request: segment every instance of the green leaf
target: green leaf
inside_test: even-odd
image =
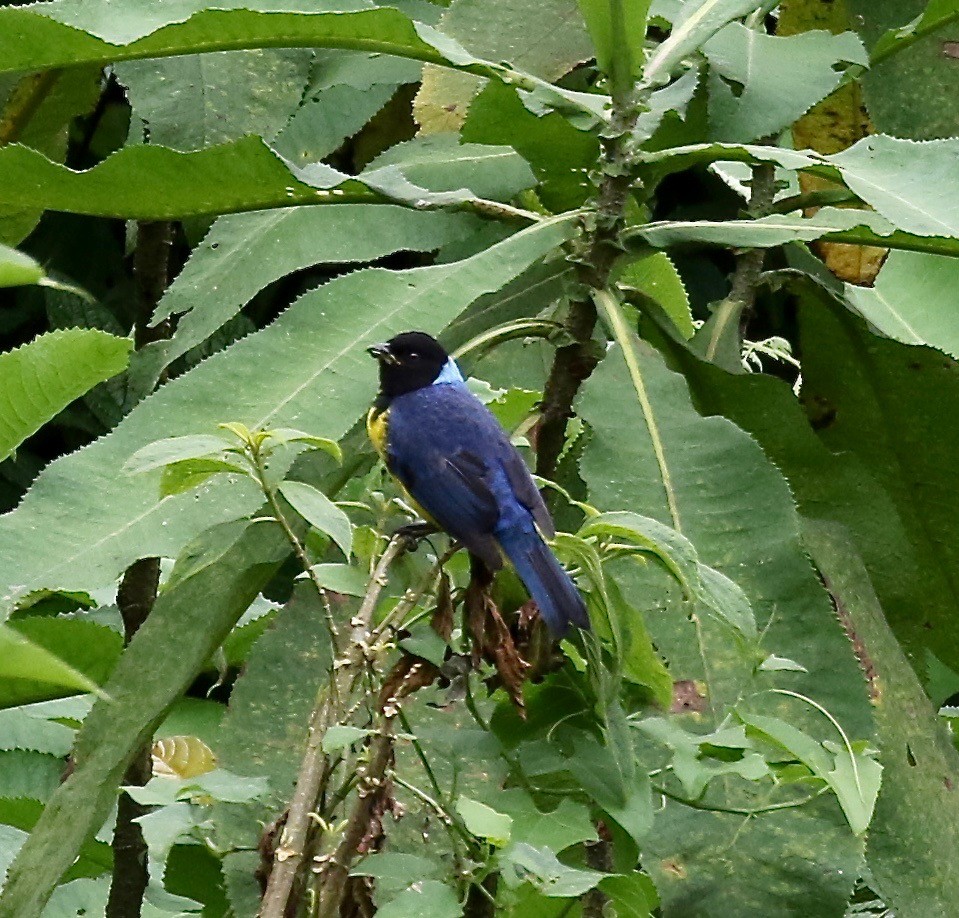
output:
[[[172,341],[162,345],[167,364],[207,338],[232,317],[264,287],[283,276],[316,264],[333,264],[376,260],[396,250],[428,251],[465,236],[476,228],[476,219],[465,215],[415,211],[391,205],[374,207],[335,204],[324,207],[285,208],[267,212],[229,215],[219,218],[160,301],[152,320],[155,324],[173,315],[180,315]]]
[[[279,35],[286,47],[341,47],[444,62],[443,56],[419,34],[428,33],[397,10],[388,8],[351,10],[331,12],[289,4],[287,12],[274,4],[250,0],[246,9],[218,10],[205,8],[205,0],[189,0],[174,7],[147,7],[138,4],[104,15],[102,10],[75,3],[43,8],[4,9],[0,21],[0,58],[3,72],[49,69],[57,66],[165,57],[201,52],[275,46]]]
[[[651,878],[645,874],[635,871],[626,875],[605,877],[598,885],[600,890],[609,898],[618,918],[650,918],[659,903],[659,898],[654,884]]]
[[[586,23],[596,54],[598,67],[609,77],[614,94],[624,94],[631,89],[634,81],[641,71],[645,56],[644,44],[646,32],[646,20],[650,4],[648,0],[578,0],[580,10]]]
[[[959,261],[935,255],[895,251],[886,258],[873,286],[863,287],[846,284],[845,291],[847,302],[874,327],[884,334],[907,344],[928,344],[959,357],[959,334],[950,305],[950,299],[959,284]]]
[[[518,788],[509,788],[489,794],[489,801],[511,818],[510,844],[524,843],[536,848],[547,848],[558,853],[573,845],[597,839],[597,834],[587,807],[564,797],[553,810],[546,812],[541,811],[526,791]]]
[[[650,57],[645,68],[644,82],[654,85],[667,82],[677,64],[694,51],[700,48],[723,27],[732,21],[754,11],[756,7],[754,0],[683,0],[669,37],[659,45]]]
[[[812,737],[780,719],[739,712],[739,716],[746,725],[787,750],[829,786],[837,796],[852,830],[859,836],[868,829],[879,790],[882,767],[875,759],[840,746],[834,755]]]
[[[946,41],[955,38],[954,24],[959,17],[959,8],[954,0],[880,0],[872,4],[863,0],[851,0],[846,15],[871,49],[869,70],[860,77],[865,102],[871,122],[878,130],[897,136],[925,140],[953,136],[959,133],[959,119],[951,101],[959,87],[954,60],[946,49]]]
[[[774,215],[753,220],[656,222],[633,228],[629,235],[641,236],[650,245],[661,248],[681,243],[696,242],[740,248],[767,248],[791,242],[820,239],[959,256],[959,242],[951,238],[925,237],[897,231],[893,224],[878,214],[863,210],[823,207],[809,218],[792,215]]]
[[[394,898],[377,909],[377,918],[462,918],[462,909],[456,894],[452,888],[436,880],[426,880],[416,882]]]
[[[473,101],[461,132],[462,140],[480,143],[506,144],[512,147],[528,161],[540,183],[535,192],[547,207],[555,212],[580,207],[591,190],[586,171],[595,164],[599,149],[598,139],[592,133],[578,130],[563,116],[555,112],[537,116],[527,109],[515,89],[491,80]]]
[[[830,515],[850,528],[859,545],[890,624],[919,673],[925,671],[925,647],[944,661],[955,661],[959,646],[956,612],[959,607],[959,582],[955,576],[957,543],[953,537],[957,519],[955,495],[950,469],[957,433],[951,419],[959,410],[959,381],[956,363],[931,348],[908,346],[869,334],[863,323],[842,308],[812,303],[800,312],[804,401],[820,440],[829,453],[840,456],[820,470],[795,470],[803,502],[818,502],[829,489],[834,467],[848,465],[846,488],[858,479],[853,492],[832,495]]]
[[[28,799],[46,802],[59,784],[64,768],[64,763],[61,757],[24,750],[0,751],[0,799]]]
[[[133,341],[90,329],[70,329],[48,333],[21,347],[0,355],[0,390],[3,394],[3,403],[0,407],[0,461],[10,455],[19,444],[73,401],[98,383],[119,373],[126,367]]]
[[[593,54],[587,34],[576,8],[575,0],[545,0],[532,4],[517,0],[453,0],[446,9],[438,27],[440,32],[491,61],[508,61],[514,66],[547,81],[554,81]],[[456,131],[461,126],[472,101],[482,83],[474,77],[439,67],[424,67],[422,85],[414,104],[414,115],[423,132],[429,134]],[[532,34],[537,37],[535,41],[527,40]]]
[[[506,857],[509,864],[517,873],[519,878],[527,880],[543,894],[550,897],[567,898],[579,896],[596,886],[605,875],[597,871],[569,867],[559,861],[555,853],[546,848],[535,848],[523,842],[512,847]]]
[[[179,150],[194,150],[254,134],[269,140],[277,134],[301,102],[313,55],[308,51],[271,48],[125,62],[115,68],[117,79],[126,89],[134,114],[146,123],[150,143]]]
[[[214,456],[222,452],[229,444],[224,438],[212,435],[191,435],[187,436],[167,438],[156,441],[137,451],[125,462],[122,470],[128,474],[136,474],[151,471],[183,460]]]
[[[574,216],[541,222],[464,261],[396,272],[373,268],[340,277],[303,296],[273,324],[213,356],[139,404],[113,432],[92,445],[47,467],[17,510],[0,519],[0,603],[10,604],[19,596],[45,585],[76,588],[107,583],[138,556],[177,556],[185,543],[208,526],[254,512],[263,500],[253,481],[226,475],[214,477],[197,492],[159,499],[149,476],[118,475],[123,463],[141,447],[171,435],[211,434],[224,419],[242,419],[250,429],[292,426],[339,439],[369,407],[375,393],[375,369],[364,348],[406,328],[423,328],[435,333],[475,299],[499,288],[551,252],[574,231]],[[63,494],[71,494],[72,515],[64,514]]]
[[[682,280],[672,261],[664,252],[651,252],[643,255],[627,264],[616,278],[616,282],[622,287],[637,290],[657,303],[674,323],[685,338],[691,338],[694,332],[688,296]]]
[[[959,771],[959,755],[886,622],[867,573],[844,532],[833,524],[806,522],[804,539],[859,643],[873,675],[872,686],[884,771],[883,783],[869,833],[868,866],[878,882],[887,905],[903,916],[948,915],[959,892],[959,877],[955,865],[953,840],[959,825],[959,807],[947,777]]]
[[[484,804],[461,795],[457,800],[455,806],[456,812],[462,817],[467,829],[475,835],[499,847],[504,847],[510,843],[511,831],[513,821],[510,816],[501,813]]]
[[[324,752],[331,753],[347,748],[356,742],[370,735],[369,730],[347,725],[334,725],[329,727],[323,737],[322,746]]]
[[[537,182],[528,164],[512,147],[460,142],[456,135],[443,134],[418,137],[391,147],[375,159],[360,175],[360,180],[369,187],[382,192],[394,200],[448,203],[478,197],[487,199],[508,200]]]
[[[772,35],[733,22],[706,42],[703,51],[710,63],[709,104],[710,137],[718,140],[749,141],[780,132],[839,86],[845,69],[854,64],[867,65],[867,54],[859,38],[852,31],[834,35],[824,31],[810,31],[786,37]]]
[[[0,711],[0,750],[10,750],[19,749],[46,753],[65,758],[73,744],[74,732],[70,727],[32,712],[29,708],[19,707]]]
[[[196,488],[213,475],[220,474],[248,474],[248,470],[238,464],[220,459],[199,458],[176,461],[164,467],[161,475],[159,492],[161,497],[174,496]]]
[[[295,510],[314,528],[331,537],[349,560],[352,550],[352,526],[345,512],[338,507],[323,493],[309,484],[296,481],[284,481],[279,486],[279,491]]]
[[[367,876],[376,879],[378,892],[390,892],[404,889],[410,885],[410,878],[437,879],[446,873],[446,867],[432,860],[415,855],[401,852],[387,851],[370,854],[351,870],[351,876]]]
[[[320,690],[327,683],[332,654],[321,601],[312,585],[298,580],[292,597],[275,621],[254,646],[233,689],[216,750],[221,767],[268,778],[271,795],[263,802],[250,806],[217,806],[213,815],[217,836],[225,847],[237,850],[255,850],[263,828],[284,812],[295,785],[299,763],[306,740],[310,714]],[[229,897],[238,915],[247,913],[241,903],[250,900],[258,902],[261,894],[252,868],[248,869],[237,855],[225,861]],[[298,673],[294,680],[288,677],[290,670]]]
[[[43,647],[34,643],[18,631],[3,624],[0,628],[0,699],[5,694],[9,696],[9,689],[2,684],[7,680],[28,680],[64,689],[71,689],[86,692],[99,692],[98,685],[82,673]],[[16,703],[23,703],[18,693]]]
[[[0,244],[0,288],[39,284],[45,276],[43,268],[33,259],[29,256],[16,250]]]
[[[33,832],[11,867],[0,902],[0,915],[37,916],[65,870],[70,866],[87,837],[100,828],[116,798],[116,790],[132,756],[153,733],[167,711],[193,679],[288,552],[288,544],[273,522],[228,525],[214,530],[189,554],[200,561],[192,562],[190,573],[167,584],[148,618],[130,644],[105,689],[111,700],[97,702],[77,735],[74,771],[54,792]]]
[[[359,568],[348,564],[327,563],[314,565],[310,570],[315,580],[324,588],[341,594],[359,597],[364,595],[368,586],[368,574]]]
[[[899,229],[921,236],[959,237],[959,213],[951,203],[959,194],[959,175],[954,167],[959,151],[959,138],[918,142],[878,134],[865,138],[846,150],[828,158],[839,169],[844,183],[856,194]]]
[[[797,518],[787,484],[753,439],[724,418],[703,418],[694,410],[684,379],[666,368],[658,354],[628,333],[613,313],[617,342],[585,385],[578,408],[593,433],[580,463],[592,505],[636,509],[681,532],[696,548],[700,561],[736,581],[755,611],[763,646],[808,660],[809,674],[790,674],[790,684],[828,707],[853,738],[871,734],[866,694],[849,689],[862,679],[848,644],[799,544]],[[815,887],[819,915],[841,912],[851,889],[849,873],[856,873],[862,850],[842,823],[836,802],[824,799],[799,811],[783,811],[770,820],[723,819],[667,803],[642,848],[668,911],[676,904],[695,916],[774,913],[781,904],[784,884],[805,901]],[[661,577],[635,567],[614,569],[627,601],[656,606],[646,620],[659,650],[669,661],[673,680],[705,682],[707,699],[699,722],[716,730],[726,707],[757,688],[755,647],[730,640],[729,628],[706,615],[688,620],[688,609],[663,589]],[[799,845],[805,863],[817,865],[786,878],[773,866],[777,892],[773,896],[760,863],[778,864],[782,853]],[[755,791],[737,782],[717,782],[715,804],[756,806]],[[763,701],[767,714],[784,702],[768,694]],[[663,865],[682,864],[681,877]]]

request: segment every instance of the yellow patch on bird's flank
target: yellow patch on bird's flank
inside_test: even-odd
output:
[[[367,431],[370,440],[382,460],[386,462],[386,455],[388,432],[388,419],[389,409],[383,409],[373,406],[368,413],[366,421]]]

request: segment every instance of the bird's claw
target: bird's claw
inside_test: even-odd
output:
[[[422,521],[418,521],[403,526],[396,530],[395,537],[402,537],[415,548],[420,541],[437,532],[437,528],[428,522]]]

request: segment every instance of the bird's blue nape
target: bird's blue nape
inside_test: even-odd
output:
[[[450,357],[437,377],[432,384],[433,385],[464,383],[464,379],[455,361]]]

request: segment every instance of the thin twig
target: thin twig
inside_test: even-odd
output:
[[[786,809],[798,808],[809,803],[828,792],[828,787],[800,799],[782,802],[754,808],[739,808],[705,804],[695,799],[684,797],[661,786],[651,785],[652,791],[683,805],[702,811],[733,815],[751,817]]]
[[[255,475],[262,491],[273,513],[274,518],[283,531],[295,554],[304,572],[315,588],[323,604],[325,621],[330,639],[334,657],[339,656],[340,649],[339,635],[333,615],[328,593],[321,583],[311,563],[304,546],[290,524],[277,497],[276,490],[269,483],[261,449],[252,441],[248,446],[248,451]]]
[[[259,912],[260,918],[284,918],[297,875],[302,867],[314,810],[327,777],[328,761],[322,749],[322,740],[328,728],[339,721],[342,709],[337,700],[347,697],[351,684],[365,661],[368,648],[367,640],[374,610],[387,580],[388,567],[406,550],[409,543],[405,536],[396,536],[387,546],[376,565],[359,609],[351,621],[351,639],[344,655],[334,660],[330,683],[321,694],[311,716],[306,749],[301,762],[296,785],[279,843],[276,849],[268,883]]]

